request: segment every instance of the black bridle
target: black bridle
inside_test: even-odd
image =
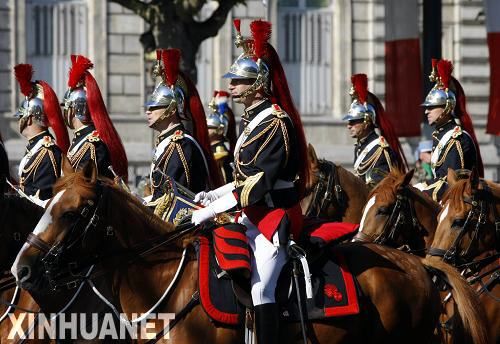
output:
[[[389,215],[380,234],[375,236],[359,231],[352,241],[367,242],[371,242],[383,245],[394,246],[401,246],[397,239],[401,236],[406,237],[409,242],[409,247],[414,252],[426,249],[422,245],[422,236],[427,232],[420,222],[416,214],[413,198],[414,194],[409,186],[403,186],[398,189],[396,193],[396,200],[392,206],[388,208]]]
[[[307,211],[306,216],[319,217],[326,212],[329,206],[333,205],[337,206],[339,213],[336,217],[340,220],[346,207],[346,202],[345,193],[341,186],[338,171],[338,167],[332,162],[325,160],[320,160],[319,163],[318,181],[312,191],[312,198],[311,203]]]
[[[127,248],[116,250],[109,249],[101,253],[90,255],[74,257],[74,252],[78,245],[83,245],[84,239],[92,231],[101,232],[103,240],[111,240],[115,235],[113,227],[107,224],[106,220],[107,216],[104,205],[107,204],[111,187],[98,180],[96,187],[97,202],[89,199],[77,215],[77,219],[62,240],[51,245],[33,234],[29,235],[26,242],[44,254],[41,260],[45,270],[45,276],[53,290],[76,288],[80,283],[87,279],[92,279],[103,272],[95,269],[91,276],[86,276],[88,269],[92,266],[102,262],[108,258],[120,256],[120,264],[130,264],[144,256],[148,255],[160,248],[174,243],[180,238],[195,230],[197,226],[192,225],[188,217],[172,231],[158,236]]]
[[[442,257],[443,261],[448,263],[457,267],[467,265],[473,261],[475,254],[471,253],[471,247],[480,239],[481,229],[487,225],[490,211],[494,214],[495,240],[495,248],[497,252],[497,257],[500,250],[500,218],[495,204],[496,200],[487,183],[481,180],[482,189],[473,190],[471,197],[464,197],[464,203],[468,204],[472,207],[467,213],[466,218],[462,225],[458,230],[459,231],[451,246],[447,250],[433,247],[429,249],[428,255]],[[463,238],[469,231],[472,231],[471,238],[468,246],[462,251],[459,246]]]

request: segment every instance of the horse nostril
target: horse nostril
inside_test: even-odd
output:
[[[31,274],[31,270],[29,266],[21,266],[18,270],[18,280],[21,282],[25,282],[29,280]]]

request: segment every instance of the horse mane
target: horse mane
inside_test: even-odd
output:
[[[376,194],[378,198],[383,201],[388,202],[392,200],[396,194],[399,186],[398,181],[404,176],[404,172],[403,172],[398,169],[394,169],[373,188],[369,194],[368,199],[372,198]]]
[[[174,225],[163,221],[132,195],[119,187],[117,187],[111,179],[103,177],[99,177],[98,180],[111,190],[114,195],[115,193],[114,202],[121,204],[126,207],[132,208],[136,212],[138,216],[145,219],[146,223],[156,231],[161,234],[174,230]],[[64,176],[58,179],[55,184],[53,189],[55,194],[65,189],[78,186],[88,189],[94,189],[94,184],[80,172],[76,172]]]
[[[340,180],[349,180],[354,185],[354,189],[359,191],[360,192],[366,191],[367,195],[368,193],[368,189],[367,185],[363,182],[363,180],[347,170],[343,167],[341,165],[335,164],[338,170]]]
[[[393,169],[385,178],[380,181],[377,185],[370,193],[369,198],[376,194],[383,202],[389,202],[393,200],[398,191],[398,187],[401,185],[398,182],[402,179],[405,174],[404,172],[398,169]],[[422,192],[410,185],[408,185],[413,195],[415,196],[416,200],[427,206],[428,208],[433,209],[440,210],[440,205],[430,197],[426,194]]]
[[[454,185],[446,190],[442,200],[442,204],[446,204],[446,202],[450,201],[450,206],[456,209],[463,209],[464,205],[464,194],[472,195],[472,190],[471,185],[469,179],[463,179],[456,181]],[[492,182],[481,179],[486,182],[491,191],[496,198],[500,198],[500,185]]]

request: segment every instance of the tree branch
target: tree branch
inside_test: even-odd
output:
[[[224,24],[226,21],[228,14],[235,5],[245,3],[245,0],[219,0],[219,7],[215,10],[210,18],[203,22],[194,24],[193,31],[196,39],[200,39],[200,42],[210,37],[216,36],[219,30]]]
[[[114,2],[130,10],[144,19],[146,22],[151,23],[153,16],[153,9],[151,5],[152,4],[147,4],[139,0],[111,0],[109,1]]]

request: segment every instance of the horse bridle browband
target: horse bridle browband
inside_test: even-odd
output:
[[[307,216],[321,217],[319,216],[324,213],[334,201],[341,211],[345,209],[346,205],[345,195],[340,183],[337,166],[332,162],[325,160],[320,160],[319,164],[318,181],[314,187],[312,200],[306,215]],[[312,210],[316,210],[314,214]],[[339,216],[340,219],[343,216]]]
[[[363,232],[359,231],[353,239],[353,241],[367,242],[371,242],[383,245],[398,245],[396,241],[397,241],[399,230],[403,225],[410,225],[411,229],[415,229],[415,233],[418,234],[425,232],[424,228],[421,224],[416,215],[414,204],[409,194],[412,192],[409,186],[405,186],[398,189],[396,193],[396,201],[392,207],[391,213],[384,225],[382,232],[377,236],[373,236]],[[410,242],[409,245],[412,249],[414,243]]]
[[[487,222],[489,214],[489,210],[492,209],[495,220],[494,224],[495,228],[495,247],[498,253],[500,250],[500,217],[496,208],[493,195],[487,183],[481,180],[482,189],[473,191],[471,197],[465,197],[463,201],[471,206],[471,207],[462,226],[458,229],[459,233],[448,250],[433,247],[429,248],[428,255],[442,257],[443,261],[455,266],[471,261],[475,257],[471,257],[469,251],[474,241],[479,238],[479,231]],[[465,235],[473,227],[472,238],[467,248],[463,251],[459,253],[459,245]]]

